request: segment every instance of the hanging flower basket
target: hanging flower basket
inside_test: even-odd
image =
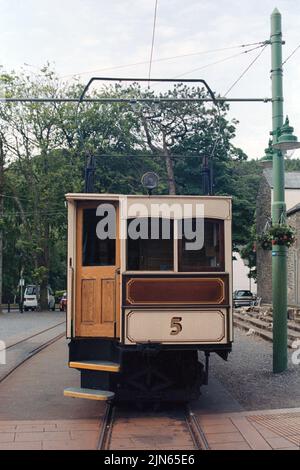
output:
[[[269,234],[271,235],[272,239],[272,245],[279,245],[288,247],[292,246],[295,242],[296,238],[295,235],[295,231],[291,226],[284,224],[274,224],[269,230]]]
[[[271,250],[273,245],[279,245],[289,247],[294,244],[296,239],[295,234],[295,230],[290,226],[286,224],[276,224],[271,226],[264,230],[264,231],[261,235],[257,236],[257,240],[262,248],[265,250]]]
[[[270,231],[266,231],[259,235],[257,236],[257,240],[260,245],[262,249],[267,250],[271,250],[272,248],[272,237],[269,232]]]

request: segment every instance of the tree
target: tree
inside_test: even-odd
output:
[[[47,292],[47,286],[49,282],[49,275],[51,236],[53,215],[56,210],[57,199],[52,195],[51,177],[53,173],[53,154],[56,149],[61,149],[65,146],[73,147],[70,134],[66,134],[65,122],[62,118],[62,112],[53,104],[30,103],[26,104],[5,103],[0,110],[0,119],[7,132],[2,133],[9,159],[13,162],[14,175],[11,179],[11,188],[21,216],[22,230],[22,236],[19,243],[24,253],[25,249],[31,254],[33,265],[32,277],[41,287],[41,296],[40,301],[42,309],[47,309],[48,305]],[[2,74],[1,81],[5,84],[7,96],[37,96],[52,97],[57,95],[58,83],[56,76],[46,67],[41,71],[41,75],[34,79],[24,74]],[[27,195],[27,200],[18,197],[19,189]],[[69,179],[70,190],[76,181]],[[26,191],[22,190],[22,185],[26,185]],[[63,206],[63,200],[59,203]]]
[[[139,177],[148,170],[156,171],[160,177],[158,192],[162,194],[203,194],[201,173],[204,161],[208,160],[213,168],[215,195],[233,195],[233,225],[234,243],[238,245],[246,243],[254,214],[256,193],[261,170],[257,162],[249,161],[243,151],[232,144],[232,140],[235,136],[237,121],[227,119],[228,106],[223,104],[218,107],[198,102],[164,102],[163,99],[194,98],[205,96],[205,91],[201,88],[178,85],[171,89],[157,93],[134,84],[130,86],[118,84],[90,92],[90,97],[127,97],[132,100],[132,104],[116,103],[104,104],[94,103],[82,103],[78,109],[76,104],[67,103],[55,104],[25,103],[0,105],[0,128],[5,154],[5,179],[6,191],[11,197],[5,201],[4,222],[4,282],[6,291],[13,292],[21,269],[29,281],[35,280],[42,285],[42,307],[46,306],[46,285],[50,282],[53,287],[65,288],[66,274],[66,210],[64,204],[64,194],[68,192],[81,192],[84,186],[84,167],[86,159],[92,156],[96,162],[95,191],[130,194],[143,192]],[[79,97],[84,87],[80,82],[69,84],[60,82],[53,71],[46,67],[36,76],[3,72],[0,78],[6,89],[7,96]],[[134,98],[156,98],[157,103],[150,105],[134,103]]]
[[[4,179],[5,157],[5,152],[3,142],[0,134],[0,313],[2,313],[2,297],[3,275],[3,227],[2,220],[3,222],[4,204],[4,196],[3,198],[4,190]]]

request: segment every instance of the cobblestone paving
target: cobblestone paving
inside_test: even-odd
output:
[[[0,450],[91,450],[96,449],[99,435],[100,420],[59,420],[55,421],[51,420],[49,421],[0,421]]]
[[[198,418],[211,450],[300,450],[300,408],[296,409],[267,410],[254,413],[250,412],[210,415],[198,415]]]
[[[250,412],[205,415],[201,414],[197,416],[211,450],[300,450],[300,408],[289,410],[267,410],[254,413]],[[96,450],[98,442],[101,424],[101,419],[84,419],[80,420],[16,421],[0,421],[0,450]],[[158,422],[150,424],[147,419],[143,419],[138,425],[134,424],[134,430],[129,431],[127,421],[121,422],[116,426],[110,448],[114,450],[118,449],[127,450],[156,450],[193,449],[192,442],[187,441],[187,435],[172,423],[167,424],[163,418],[163,426]]]

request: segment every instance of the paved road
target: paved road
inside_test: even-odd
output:
[[[4,313],[0,314],[0,340],[5,341],[8,345],[26,337],[64,321],[66,316],[64,312],[54,311],[52,312],[25,312],[21,314],[17,312]]]
[[[67,398],[63,396],[63,391],[65,387],[75,387],[80,385],[80,375],[78,371],[69,369],[67,365],[68,358],[67,353],[67,340],[61,339],[29,360],[18,369],[3,382],[0,385],[0,420],[48,420],[61,419],[98,418],[103,414],[105,405],[99,402],[77,399]]]
[[[274,377],[270,370],[272,351],[269,344],[252,337],[247,337],[237,330],[234,351],[227,364],[213,356],[209,387],[203,387],[201,399],[191,405],[200,420],[211,448],[216,449],[276,449],[280,448],[299,449],[300,437],[300,409],[247,412],[242,411],[241,407],[255,409],[261,408],[266,404],[265,408],[279,406],[282,401],[284,407],[291,406],[292,394],[289,385],[293,392],[293,408],[299,403],[299,369],[294,367],[286,373]],[[54,448],[94,448],[97,434],[105,408],[103,403],[65,398],[62,389],[79,385],[79,372],[67,368],[67,340],[61,339],[31,359],[0,384],[0,448]],[[73,419],[82,421],[64,421]]]
[[[95,418],[102,414],[105,407],[102,403],[84,400],[72,399],[63,397],[63,391],[65,387],[79,386],[80,381],[79,372],[75,370],[70,370],[67,366],[67,340],[61,339],[31,359],[17,370],[0,385],[0,420],[56,419]],[[211,378],[210,385],[202,388],[202,397],[194,404],[198,410],[209,412],[223,411],[221,412],[240,411],[241,407],[215,378]]]

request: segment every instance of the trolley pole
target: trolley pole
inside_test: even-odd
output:
[[[272,291],[273,313],[273,372],[278,373],[287,369],[287,247],[279,245],[273,245],[272,254]],[[271,50],[272,58],[271,62],[272,66],[271,74],[272,84],[272,126],[273,144],[277,143],[283,123],[283,99],[282,43],[281,14],[276,8],[271,15]],[[284,223],[286,219],[285,188],[284,161],[284,152],[273,149],[273,187],[272,220],[273,224]]]

